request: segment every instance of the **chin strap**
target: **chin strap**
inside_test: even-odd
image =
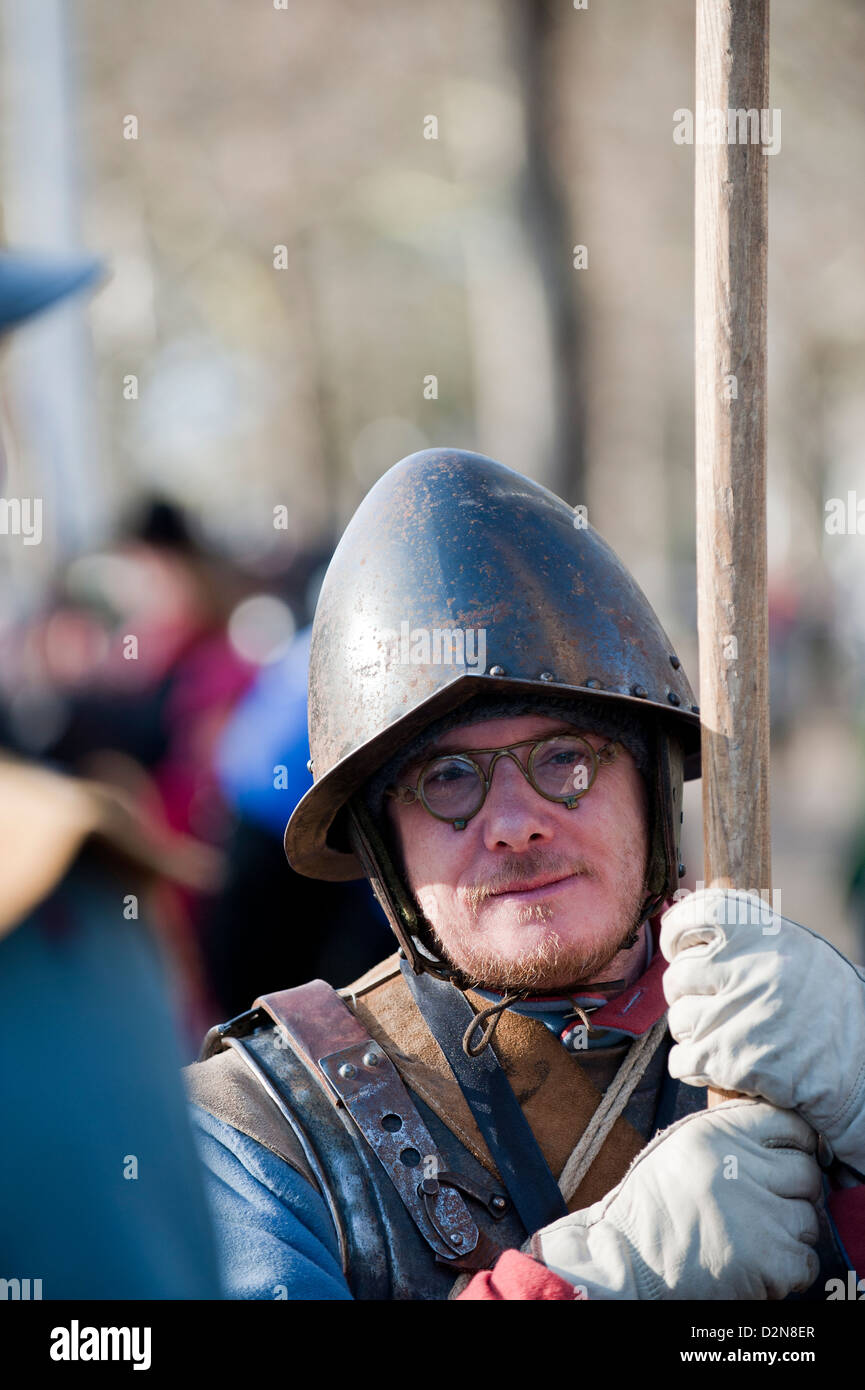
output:
[[[461,1045],[466,1056],[473,1058],[480,1056],[492,1042],[496,1028],[503,1013],[514,1004],[527,999],[542,999],[544,994],[526,989],[506,992],[501,999],[480,1010],[465,1029]],[[593,994],[625,989],[627,981],[623,978],[613,980],[572,984],[558,994]],[[645,916],[631,931],[619,949],[631,949],[638,941],[646,920]],[[573,1017],[579,1017],[587,1028],[591,1026],[585,1010],[574,1002]],[[481,1030],[480,1039],[475,1043],[475,1035]]]
[[[491,1043],[498,1023],[504,1011],[513,1004],[526,998],[530,991],[524,990],[506,993],[501,1000],[479,1011],[473,1018],[463,1034],[462,1047],[467,1056],[473,1058],[480,1056]],[[482,1030],[478,1044],[473,1044],[473,1038],[478,1029]]]

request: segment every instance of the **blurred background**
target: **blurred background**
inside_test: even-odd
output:
[[[578,11],[564,0],[438,0],[437,5],[249,0],[0,0],[0,195],[3,244],[104,260],[103,283],[4,338],[0,383],[4,456],[1,496],[42,499],[40,541],[0,535],[0,740],[10,751],[120,787],[163,831],[210,845],[221,865],[210,886],[161,883],[157,918],[175,969],[177,1003],[191,1055],[204,1027],[249,1007],[254,996],[320,974],[341,986],[392,948],[365,886],[314,884],[290,874],[281,846],[282,827],[306,786],[305,667],[309,624],[323,567],[360,497],[401,456],[431,445],[458,445],[492,455],[580,505],[645,588],[696,686],[693,436],[693,148],[673,143],[674,110],[694,106],[694,11],[690,0],[617,0]],[[781,110],[781,147],[770,164],[769,413],[774,875],[780,910],[865,959],[865,83],[865,9],[858,0],[787,0],[773,8],[771,105]],[[699,784],[686,797],[686,886],[702,876]],[[830,499],[843,499],[846,531],[825,527]],[[309,923],[332,921],[326,940]]]

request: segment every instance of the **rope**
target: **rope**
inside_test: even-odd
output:
[[[559,1179],[559,1188],[566,1203],[570,1202],[644,1074],[667,1032],[667,1022],[665,1014],[650,1030],[635,1042],[604,1095],[579,1141],[566,1162]],[[469,1283],[472,1275],[464,1273],[459,1276],[449,1294],[449,1300],[456,1299]],[[530,1254],[531,1234],[522,1249]]]
[[[648,1033],[636,1040],[604,1095],[585,1130],[566,1163],[559,1178],[559,1187],[566,1203],[570,1202],[646,1070],[666,1034],[667,1024],[665,1015],[655,1023]]]

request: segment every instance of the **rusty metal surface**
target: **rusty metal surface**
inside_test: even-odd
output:
[[[351,1231],[347,1229],[340,1210],[344,1194],[343,1190],[335,1191],[327,1175],[341,1155],[335,1145],[331,1145],[327,1167],[322,1161],[311,1138],[297,1118],[296,1112],[287,1105],[259,1055],[261,1049],[240,1038],[228,1038],[226,1042],[236,1050],[280,1112],[297,1138],[327,1206],[335,1230],[343,1272],[348,1278],[358,1264],[365,1264],[368,1269],[370,1258],[378,1251],[374,1240],[375,1229],[370,1221],[359,1225],[362,1237],[360,1248],[351,1239]],[[286,1056],[279,1059],[280,1074],[284,1078],[290,1068],[291,1089],[299,1108],[307,1107],[316,1100],[315,1083],[303,1074],[300,1062]],[[354,1171],[346,1167],[345,1178],[352,1184],[355,1205],[359,1197]]]
[[[357,1298],[375,1299],[392,1297],[394,1274],[386,1226],[377,1189],[364,1165],[358,1162],[356,1142],[340,1119],[318,1071],[309,1067],[286,1042],[285,1037],[265,1010],[257,1007],[209,1031],[201,1059],[227,1048],[235,1049],[297,1138],[333,1223],[343,1272]]]
[[[520,1248],[528,1235],[500,1184],[459,1141],[438,1115],[417,1097],[411,1099],[432,1138],[432,1150],[443,1157],[438,1183],[455,1187],[473,1203],[480,1238],[465,1257],[454,1248],[450,1258],[439,1255],[420,1232],[383,1167],[318,1069],[310,1067],[265,1009],[256,1008],[213,1031],[210,1053],[234,1046],[301,1143],[332,1217],[345,1273],[354,1298],[423,1301],[448,1298],[457,1271],[491,1266],[503,1248]],[[419,1185],[429,1187],[429,1181],[421,1178]]]
[[[477,1244],[479,1231],[457,1190],[441,1184],[429,1211],[420,1185],[432,1168],[435,1174],[448,1168],[394,1064],[332,988],[325,982],[317,979],[302,986],[261,997],[253,1006],[270,1016],[311,1071],[320,1070],[328,1082],[334,1103],[343,1105],[393,1183],[420,1233],[439,1257],[450,1259],[469,1254]]]
[[[424,1175],[430,1169],[436,1173],[446,1167],[428,1130],[416,1110],[395,1066],[376,1043],[350,1045],[318,1061],[321,1069],[393,1183],[420,1232],[439,1257],[450,1259],[468,1255],[478,1244],[479,1231],[458,1191]]]
[[[347,844],[327,844],[328,833],[349,796],[395,751],[430,722],[479,693],[587,694],[655,715],[684,742],[687,776],[699,776],[699,718],[685,671],[647,599],[608,544],[562,500],[532,480],[478,454],[431,449],[411,456],[389,470],[367,495],[346,530],[328,569],[315,616],[310,663],[310,742],[315,783],[294,812],[286,832],[286,851],[296,871],[328,879],[359,877],[363,871]],[[485,631],[485,669],[466,661],[408,661],[391,637],[406,623],[411,631]]]
[[[500,1221],[509,1210],[511,1206],[509,1198],[501,1185],[492,1186],[475,1182],[460,1174],[443,1170],[438,1175],[437,1182],[454,1187],[463,1194],[470,1196],[485,1206],[494,1220]]]

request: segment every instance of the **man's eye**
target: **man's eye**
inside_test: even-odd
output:
[[[451,784],[460,780],[477,776],[471,768],[459,763],[451,763],[431,769],[425,780],[426,785],[437,785],[441,786]]]
[[[590,764],[591,760],[590,755],[583,749],[563,748],[545,750],[536,762],[536,766],[565,767],[581,764]]]

